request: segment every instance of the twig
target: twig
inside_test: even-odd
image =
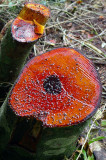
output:
[[[102,58],[96,57],[86,56],[90,59],[97,60],[106,60],[106,58]]]
[[[75,38],[71,37],[67,36],[66,34],[67,37],[69,37],[69,38],[74,40],[82,45],[84,45],[89,48],[91,49],[97,54],[103,58],[104,57],[106,57],[106,55],[99,49],[93,45],[87,42],[85,41],[87,40],[83,41],[79,40]]]
[[[52,25],[45,28],[46,29],[47,29],[57,26],[61,24],[63,24],[67,22],[69,22],[76,18],[77,17],[75,17],[68,19],[69,20],[59,22],[58,24],[56,23],[55,23]]]
[[[104,112],[106,105],[106,104],[99,110],[100,114],[98,112],[98,115],[96,115],[94,120],[87,134],[84,144],[83,144],[79,154],[76,160],[78,160],[80,156],[82,153],[82,151],[88,139],[90,133],[96,120],[97,120],[101,113],[102,114]],[[101,112],[100,113],[100,111],[101,111]]]
[[[84,9],[84,6],[83,8],[79,8],[79,10],[81,10],[86,11],[86,12],[95,14],[99,16],[100,14],[101,16],[101,13],[92,11],[90,10]]]
[[[89,40],[97,38],[101,36],[105,35],[106,31],[105,29],[104,31],[103,31],[99,34],[91,38],[85,40],[85,41],[89,41]]]
[[[100,56],[101,55],[105,57],[106,57],[106,54],[104,53],[99,49],[90,43],[88,42],[84,42],[84,45],[89,47],[95,51],[97,54],[98,52]]]
[[[7,4],[9,5],[4,4],[0,5],[0,7],[7,7],[12,6],[10,7],[16,6],[20,3],[18,2],[15,3],[17,4],[10,4],[12,5]]]

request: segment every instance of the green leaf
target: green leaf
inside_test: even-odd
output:
[[[106,120],[102,120],[101,122],[101,126],[104,127],[106,126]]]
[[[85,150],[83,148],[82,153],[84,157],[84,160],[87,160],[87,155]]]
[[[94,41],[93,37],[92,39],[88,40],[91,42]]]
[[[86,160],[95,160],[94,156],[92,155],[93,156],[88,156],[88,159]]]
[[[102,128],[101,130],[106,132],[106,128]]]
[[[47,5],[47,2],[45,1],[41,1],[41,4],[46,5]]]
[[[61,3],[65,2],[67,0],[60,0]]]
[[[12,7],[13,3],[11,2],[9,2],[8,7]]]
[[[105,138],[106,138],[106,137],[98,136],[100,137],[93,138],[93,139],[89,141],[89,144],[93,143],[93,142],[101,140]]]
[[[99,126],[98,122],[96,121],[95,120],[95,125],[98,126]]]

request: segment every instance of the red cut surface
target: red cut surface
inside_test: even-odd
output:
[[[58,126],[66,126],[76,124],[86,120],[92,116],[95,112],[99,106],[100,102],[101,94],[101,85],[98,76],[97,72],[94,67],[91,61],[77,51],[73,49],[69,48],[58,48],[41,55],[30,60],[26,65],[19,76],[18,79],[13,88],[10,95],[9,100],[10,105],[16,114],[20,116],[32,116],[42,121],[44,125],[51,127]],[[56,76],[60,80],[61,86],[61,92],[58,94],[47,93],[43,86],[45,79],[52,75]]]
[[[43,35],[37,34],[35,33],[35,29],[34,22],[30,21],[25,21],[18,17],[18,18],[15,19],[12,24],[12,34],[14,38],[15,39],[20,42],[32,42],[38,40],[38,38],[39,38]]]
[[[45,25],[47,21],[50,16],[50,10],[45,6],[41,4],[31,3],[26,3],[22,10],[21,11],[18,16],[13,22],[11,28],[12,35],[14,39],[20,42],[31,42],[35,41],[43,35],[44,28],[44,24]]]

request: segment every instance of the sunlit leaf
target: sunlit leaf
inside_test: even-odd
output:
[[[93,142],[101,140],[105,138],[106,138],[106,137],[98,136],[100,137],[93,138],[93,139],[89,141],[89,144],[93,143]]]
[[[101,122],[101,126],[104,127],[106,127],[106,120],[102,120]]]

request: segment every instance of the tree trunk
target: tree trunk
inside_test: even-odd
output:
[[[19,42],[13,39],[11,32],[11,28],[10,25],[6,34],[2,40],[1,42],[0,59],[0,99],[2,102],[5,98],[12,84],[16,79],[21,70],[21,69],[25,63],[25,61],[29,53],[35,42],[31,43],[33,42],[25,43]],[[3,103],[1,102],[0,102],[1,105]]]
[[[12,110],[8,104],[8,96],[7,98],[3,104],[0,109],[0,152],[2,152],[2,159],[6,159],[27,160],[27,159],[32,160],[61,160],[66,156],[68,157],[72,155],[73,152],[76,148],[76,142],[79,136],[86,125],[87,125],[88,121],[74,126],[57,128],[48,128],[42,127],[42,126],[41,122],[39,125],[40,131],[37,136],[37,138],[34,137],[34,135],[31,137],[36,139],[35,141],[36,149],[33,154],[26,149],[22,149],[22,147],[10,144],[9,143],[15,127],[17,121],[17,117]],[[10,27],[7,33],[3,39],[1,44],[0,61],[0,83],[8,82],[9,83],[13,83],[16,79],[32,47],[34,43],[22,43],[18,42],[12,38],[11,31]],[[2,85],[0,89],[0,92],[3,94],[4,87],[4,85]],[[21,133],[21,139],[24,137],[26,128],[22,132],[23,132],[23,137]],[[38,132],[37,131],[37,127],[33,128],[34,133]],[[20,133],[22,131],[20,129],[19,131]],[[29,143],[33,143],[30,141],[29,139]],[[39,140],[37,139],[39,136]]]
[[[17,120],[17,118],[15,114],[9,106],[8,103],[8,99],[7,97],[0,109],[0,153],[2,153],[2,151],[3,151],[10,140],[12,132],[14,128],[15,124]]]
[[[43,128],[42,134],[39,143],[37,145],[36,156],[36,160],[63,160],[65,156],[68,158],[71,156],[76,149],[76,145],[78,138],[85,127],[88,124],[89,120],[87,121],[77,125],[67,127],[63,127],[59,128],[60,127],[54,128]]]
[[[25,63],[25,61],[32,47],[35,42],[24,43],[20,42],[17,41],[12,38],[11,29],[11,27],[9,27],[8,30],[1,43],[0,58],[0,99],[3,100],[4,100],[10,88],[12,82],[13,83],[15,81],[21,69]],[[3,151],[10,140],[12,132],[16,123],[17,119],[17,117],[8,104],[8,95],[7,97],[3,104],[1,102],[2,105],[0,109],[0,152],[2,152]]]
[[[9,28],[1,43],[0,61],[0,82],[6,82],[13,83],[16,79],[18,75],[19,74],[21,69],[25,63],[25,61],[30,51],[33,46],[33,44],[36,42],[29,42],[27,43],[19,42],[13,39],[11,32],[11,27],[9,27]]]

